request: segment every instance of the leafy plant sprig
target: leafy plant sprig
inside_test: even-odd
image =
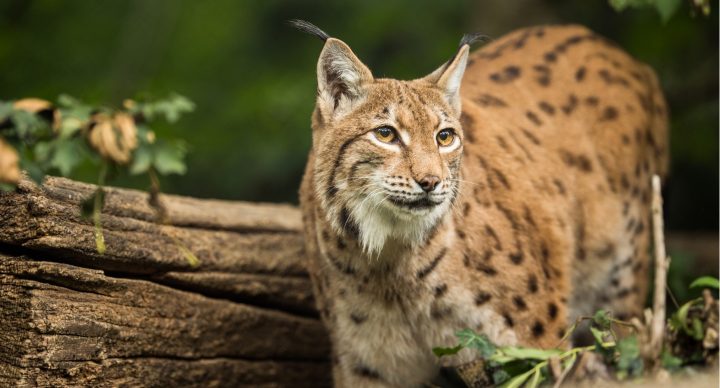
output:
[[[556,387],[578,365],[579,357],[588,352],[595,352],[604,362],[605,366],[614,369],[617,380],[641,376],[645,367],[639,335],[633,334],[619,338],[613,330],[613,325],[638,329],[638,322],[626,322],[615,318],[607,311],[599,310],[591,317],[580,317],[567,331],[561,342],[565,342],[577,329],[580,322],[589,321],[594,345],[561,349],[541,349],[511,346],[496,346],[486,336],[467,329],[457,332],[458,345],[448,348],[434,348],[433,352],[438,357],[454,355],[466,348],[476,350],[485,362],[485,369],[495,384],[505,388],[536,387],[553,376],[556,380]],[[707,288],[718,290],[718,279],[713,277],[703,277],[694,281],[690,287],[705,287],[704,296],[690,301],[680,307],[667,321],[668,344],[654,363],[669,371],[675,371],[685,365],[704,362],[704,356],[717,353],[718,320],[717,303]]]
[[[67,177],[86,160],[98,167],[98,189],[81,204],[81,214],[94,222],[96,247],[99,254],[105,253],[105,241],[102,231],[100,214],[105,200],[104,185],[111,172],[124,171],[132,175],[147,174],[151,182],[150,204],[157,210],[159,221],[167,222],[167,213],[158,198],[160,190],[158,175],[185,174],[186,168],[184,160],[187,150],[184,141],[158,138],[151,126],[160,119],[174,124],[183,114],[194,111],[194,105],[189,99],[177,94],[171,94],[166,98],[154,100],[125,100],[122,107],[116,109],[100,106],[91,106],[67,95],[60,95],[55,103],[35,98],[29,98],[13,101],[0,101],[0,190],[14,190],[21,179],[21,170],[25,170],[30,178],[39,184],[47,173],[52,173]],[[189,250],[180,244],[180,249],[192,265],[197,265],[198,260]]]

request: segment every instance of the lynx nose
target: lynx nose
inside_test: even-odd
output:
[[[429,192],[434,190],[440,182],[440,178],[436,176],[432,175],[427,175],[418,181],[416,181],[425,192]]]

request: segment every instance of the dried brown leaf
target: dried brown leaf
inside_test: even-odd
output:
[[[0,139],[0,182],[12,184],[16,184],[19,182],[21,175],[19,164],[19,156],[16,150],[1,138]]]
[[[92,125],[88,135],[88,139],[91,146],[99,152],[105,158],[120,164],[125,164],[130,161],[131,153],[137,146],[137,130],[133,118],[129,114],[123,113],[117,113],[111,117],[106,114],[99,113],[93,116],[92,120]]]
[[[52,109],[52,105],[49,101],[37,98],[25,98],[13,102],[13,108],[17,110],[23,110],[27,111],[31,113],[35,113],[46,110]]]

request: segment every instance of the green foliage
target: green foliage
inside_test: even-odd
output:
[[[636,377],[642,373],[643,369],[643,361],[641,357],[637,337],[633,335],[622,339],[617,342],[616,349],[618,356],[617,360],[618,378],[622,380],[629,376]]]
[[[494,384],[505,388],[536,387],[542,383],[554,379],[550,371],[550,361],[559,362],[561,373],[569,372],[575,367],[580,355],[586,352],[595,352],[603,361],[607,369],[612,372],[617,380],[623,380],[640,377],[644,373],[646,360],[642,357],[640,342],[636,334],[629,335],[617,340],[612,327],[617,324],[628,325],[628,323],[614,319],[607,311],[599,310],[591,317],[583,317],[577,321],[590,321],[589,329],[595,341],[595,345],[565,349],[544,349],[510,346],[495,346],[486,336],[467,329],[457,332],[458,345],[450,348],[437,348],[433,350],[437,357],[453,355],[465,348],[472,348],[477,350],[481,358],[485,360],[485,367],[487,375],[492,377]],[[701,310],[702,298],[687,303],[668,319],[668,329],[671,333],[680,332],[688,335],[696,341],[702,341],[706,329],[696,313]],[[659,360],[649,360],[654,365],[660,365],[667,370],[674,371],[687,363],[703,360],[696,352],[684,357],[673,354],[669,347],[661,353]],[[676,346],[667,341],[667,346]],[[569,330],[574,331],[577,324]]]
[[[609,312],[601,309],[594,314],[592,321],[593,320],[594,325],[598,327],[603,330],[609,330],[611,326],[612,322]]]
[[[690,284],[689,288],[713,288],[717,290],[720,286],[720,282],[717,277],[708,276],[704,276],[695,280]]]
[[[609,4],[617,11],[620,12],[628,8],[654,8],[659,14],[664,24],[667,23],[679,9],[682,3],[682,0],[609,0]],[[704,16],[709,16],[711,9],[710,0],[690,0],[691,12],[694,14],[698,13]]]
[[[176,122],[181,115],[194,110],[194,104],[185,97],[172,93],[168,98],[141,102],[127,100],[124,109],[112,109],[101,106],[90,106],[68,95],[60,95],[55,106],[41,99],[25,99],[12,102],[0,101],[0,139],[10,145],[10,151],[6,148],[4,153],[17,152],[19,159],[19,167],[26,171],[38,184],[47,173],[69,176],[79,166],[86,162],[97,166],[98,189],[81,203],[80,211],[82,216],[94,222],[97,251],[101,254],[105,252],[105,243],[102,231],[100,214],[105,198],[104,186],[108,168],[133,174],[184,174],[186,170],[184,159],[186,155],[186,144],[179,140],[156,139],[154,131],[150,127],[157,118],[172,123]],[[178,243],[183,254],[191,265],[197,265],[200,261],[189,251]],[[1,190],[13,190],[14,181],[3,181]]]

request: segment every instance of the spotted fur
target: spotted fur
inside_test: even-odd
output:
[[[419,386],[432,378],[442,363],[449,365],[470,361],[477,356],[468,349],[439,361],[431,352],[432,347],[455,345],[454,332],[467,327],[486,334],[495,344],[555,347],[573,318],[604,307],[623,317],[639,314],[645,295],[649,248],[649,191],[651,174],[665,175],[667,163],[667,111],[654,72],[605,39],[580,26],[547,26],[518,30],[469,55],[465,43],[451,59],[427,77],[409,81],[375,78],[342,41],[327,37],[318,65],[318,98],[312,121],[313,143],[300,192],[309,268],[319,309],[332,337],[336,386]],[[397,129],[399,144],[389,145],[376,140],[373,130],[387,124]],[[454,128],[458,143],[453,149],[442,149],[435,138],[442,128]],[[419,183],[426,176],[439,176],[440,184],[426,195]]]

